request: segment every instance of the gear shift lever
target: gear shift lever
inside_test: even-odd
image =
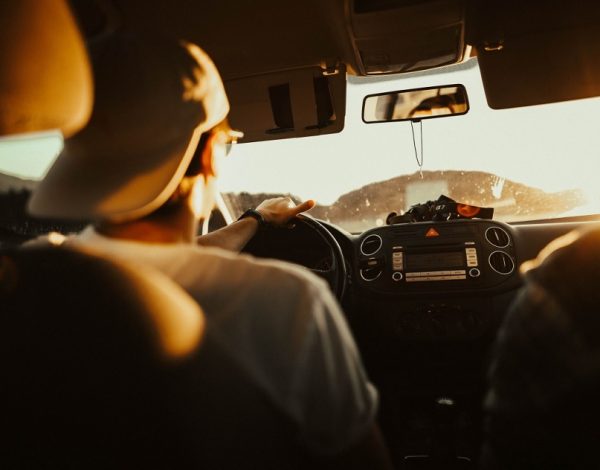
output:
[[[456,443],[455,434],[457,419],[457,410],[454,400],[448,397],[440,397],[435,400],[434,421],[434,427],[432,437],[432,452],[430,455],[406,456],[404,460],[404,465],[402,468],[408,469],[431,470],[466,470],[474,468],[473,464],[469,458],[456,455]]]

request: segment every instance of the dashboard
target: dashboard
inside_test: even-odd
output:
[[[353,239],[353,277],[354,305],[360,305],[361,312],[371,312],[374,305],[378,311],[373,322],[379,325],[378,337],[393,335],[397,340],[459,340],[479,337],[497,327],[501,309],[505,308],[506,300],[503,294],[518,288],[520,281],[517,265],[515,237],[510,226],[497,222],[473,220],[457,220],[440,223],[420,223],[384,226],[370,230]]]
[[[356,281],[361,288],[382,294],[403,296],[445,292],[472,292],[489,291],[514,287],[517,280],[514,240],[511,228],[502,223],[474,220],[457,220],[441,223],[419,223],[387,226],[373,229],[362,234],[355,242],[356,247],[354,271],[358,273]]]
[[[519,267],[524,261],[534,258],[548,242],[573,230],[600,225],[599,221],[580,219],[539,223],[510,224],[489,220],[465,219],[452,221],[408,223],[376,227],[359,234],[351,234],[332,224],[321,222],[322,227],[333,236],[338,246],[334,248],[309,226],[300,223],[293,229],[273,229],[260,234],[244,249],[258,256],[273,257],[301,264],[318,274],[334,267],[334,252],[339,249],[345,266],[346,284],[343,295],[339,299],[358,346],[368,374],[380,393],[379,421],[395,461],[400,463],[408,455],[423,455],[429,453],[439,425],[438,401],[454,402],[453,434],[445,439],[454,441],[458,453],[475,460],[481,444],[482,415],[481,406],[486,388],[486,376],[494,340],[504,317],[522,284]]]
[[[535,257],[548,242],[572,230],[598,225],[598,221],[581,219],[541,223],[507,224],[499,221],[472,219],[461,219],[452,221],[407,223],[376,227],[359,234],[353,234],[321,220],[322,229],[331,234],[339,246],[333,247],[325,242],[323,237],[309,226],[298,222],[293,229],[276,228],[259,233],[243,250],[257,256],[281,259],[305,266],[319,275],[334,266],[332,251],[340,250],[345,269],[346,283],[343,296],[339,299],[350,321],[364,323],[355,332],[359,337],[367,330],[377,328],[377,338],[389,336],[418,341],[453,339],[472,339],[488,333],[495,334],[498,324],[521,285],[520,264]]]

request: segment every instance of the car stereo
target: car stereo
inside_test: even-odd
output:
[[[369,289],[392,294],[442,290],[481,289],[494,288],[516,277],[515,249],[511,230],[508,225],[497,222],[477,220],[455,220],[442,222],[429,222],[395,225],[376,228],[366,232],[359,238],[357,259],[358,283]]]

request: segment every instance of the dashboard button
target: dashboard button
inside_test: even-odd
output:
[[[400,272],[394,272],[392,275],[392,279],[397,282],[402,280],[403,278],[403,274]]]
[[[477,268],[471,268],[469,271],[469,276],[472,278],[478,278],[481,274],[480,270]]]

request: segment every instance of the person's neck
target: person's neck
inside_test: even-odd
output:
[[[113,238],[122,239],[148,243],[160,243],[164,244],[179,243],[196,243],[196,235],[198,227],[198,223],[193,214],[188,211],[181,211],[169,217],[154,218],[150,217],[128,222],[120,223],[103,222],[95,225],[95,229],[101,234]]]

